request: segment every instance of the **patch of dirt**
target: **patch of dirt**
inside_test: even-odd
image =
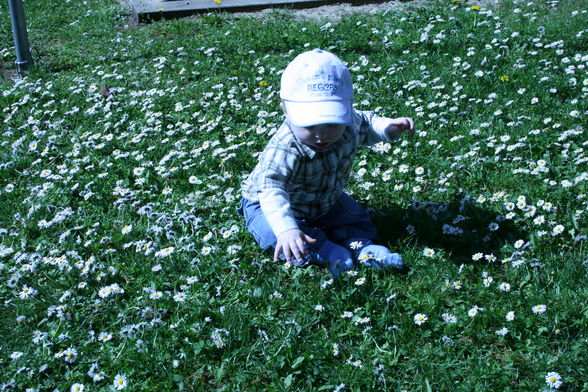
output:
[[[430,2],[430,0],[413,0],[411,1],[381,1],[370,4],[355,5],[351,3],[344,3],[325,5],[311,8],[295,9],[265,9],[260,11],[248,12],[238,12],[231,14],[237,17],[253,17],[262,19],[268,17],[273,13],[286,13],[296,20],[306,20],[310,19],[335,21],[341,18],[357,13],[369,14],[393,12],[403,10],[409,7],[426,7]],[[488,7],[497,4],[501,0],[469,0],[466,4],[473,5],[477,5],[481,7]]]

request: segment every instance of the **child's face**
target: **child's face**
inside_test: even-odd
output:
[[[346,126],[343,124],[324,124],[306,127],[299,127],[291,124],[290,127],[295,136],[303,143],[318,151],[322,151],[326,150],[334,144],[341,138]]]

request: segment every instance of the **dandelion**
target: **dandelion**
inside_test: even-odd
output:
[[[545,375],[545,380],[549,387],[557,389],[559,389],[563,383],[562,378],[560,374],[556,372],[548,372],[546,376]]]
[[[428,319],[427,315],[426,314],[418,313],[414,315],[414,323],[420,326],[421,325],[425,323]]]
[[[532,309],[533,313],[538,314],[542,314],[546,312],[547,308],[547,306],[543,304],[539,304],[532,307]]]
[[[501,82],[508,82],[510,79],[508,75],[501,75],[499,79],[500,79]]]
[[[126,376],[125,375],[117,374],[114,379],[113,384],[115,389],[117,390],[121,390],[125,388],[128,385]]]
[[[435,254],[435,250],[430,248],[425,248],[423,251],[423,255],[426,257],[433,257]]]

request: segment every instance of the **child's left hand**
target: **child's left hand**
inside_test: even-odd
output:
[[[410,132],[409,136],[412,138],[415,133],[415,127],[413,119],[406,117],[391,119],[390,123],[386,128],[386,132],[389,137],[393,139],[399,138],[404,132],[408,131]]]

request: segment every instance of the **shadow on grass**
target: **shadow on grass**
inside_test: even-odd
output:
[[[485,255],[493,254],[500,260],[502,244],[511,243],[517,240],[527,238],[526,234],[522,231],[511,221],[501,218],[497,212],[483,208],[470,200],[455,200],[447,203],[440,203],[432,201],[416,202],[410,208],[402,208],[397,205],[390,205],[380,209],[378,213],[371,213],[372,218],[379,230],[382,243],[404,247],[408,245],[445,250],[456,264],[472,262],[472,255],[481,251]]]

